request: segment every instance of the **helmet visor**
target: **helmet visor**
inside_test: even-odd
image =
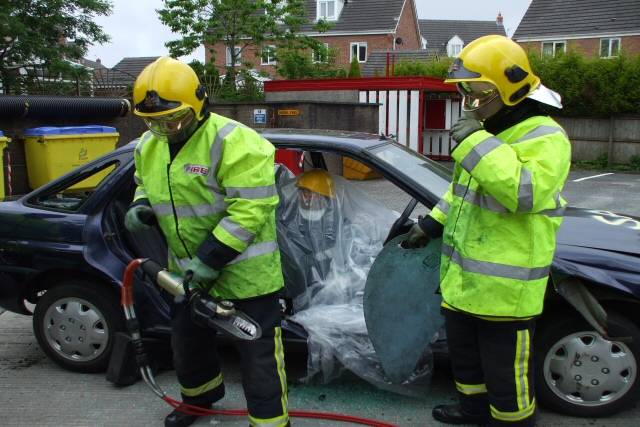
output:
[[[463,96],[463,111],[475,111],[494,100],[495,98],[499,96],[499,91],[493,84],[486,82],[459,82],[457,85],[458,90]]]
[[[196,117],[193,110],[189,108],[185,108],[185,109],[166,115],[150,117],[143,117],[144,120],[147,126],[155,135],[162,136],[171,136],[179,133],[190,125]]]

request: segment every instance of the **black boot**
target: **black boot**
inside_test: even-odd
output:
[[[190,425],[194,423],[200,416],[194,415],[189,415],[184,413],[177,409],[173,410],[165,419],[164,423],[165,427],[185,427]]]
[[[452,404],[450,405],[437,405],[432,411],[432,415],[434,419],[443,423],[460,425],[461,424],[476,424],[483,425],[488,423],[490,419],[489,415],[477,414],[471,414],[464,412],[459,404]]]

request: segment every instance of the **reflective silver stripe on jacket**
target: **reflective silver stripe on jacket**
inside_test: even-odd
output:
[[[221,128],[217,133],[214,142],[211,147],[210,156],[211,165],[207,181],[207,186],[213,191],[216,198],[220,197],[224,197],[225,192],[219,187],[217,180],[217,174],[223,152],[224,144],[224,139],[238,126],[234,123],[228,123]]]
[[[460,184],[455,184],[454,191],[455,195],[462,198],[469,203],[470,203],[485,209],[500,213],[509,213],[509,210],[505,207],[497,200],[491,196],[478,193]]]
[[[438,209],[446,215],[448,215],[448,214],[450,207],[449,203],[446,200],[442,199],[438,202],[438,203],[434,208],[434,209],[437,208]]]
[[[268,241],[250,245],[247,249],[233,260],[226,265],[230,265],[256,257],[272,253],[278,251],[278,245],[276,241]]]
[[[239,240],[249,245],[255,238],[256,234],[251,232],[243,227],[231,218],[229,217],[225,217],[217,224],[220,226],[230,234]]]
[[[476,167],[483,157],[504,144],[501,140],[493,136],[491,136],[481,142],[474,147],[461,162],[461,166],[466,170],[470,172]]]
[[[512,144],[516,144],[540,137],[550,135],[560,132],[562,132],[566,137],[566,133],[563,128],[555,126],[542,125],[537,127],[533,130],[523,136]]]
[[[257,199],[261,199],[271,197],[277,195],[277,190],[275,184],[273,185],[254,187],[228,187],[225,189],[228,198]]]
[[[175,208],[175,212],[178,218],[206,216],[211,215],[218,214],[226,210],[226,204],[222,203],[220,205],[207,203],[209,204],[176,206]],[[159,217],[173,215],[174,213],[173,207],[171,203],[164,203],[162,204],[156,204],[152,205],[155,215]]]
[[[520,180],[518,190],[518,212],[532,212],[534,205],[534,199],[533,190],[532,175],[531,171],[523,167],[521,169]]]
[[[468,272],[510,279],[528,281],[541,279],[549,276],[550,266],[531,268],[513,266],[484,261],[473,260],[469,258],[465,258],[450,245],[442,244],[442,254],[451,258],[451,260],[462,267],[463,271]]]
[[[511,212],[496,199],[491,196],[478,193],[460,184],[456,184],[454,188],[454,195],[463,198],[467,202],[488,210],[499,213],[509,213]],[[544,215],[551,217],[560,217],[564,215],[565,208],[560,205],[559,193],[556,196],[556,202],[557,208],[544,210],[534,213]]]
[[[139,156],[140,155],[141,155],[143,147],[151,138],[153,136],[151,132],[149,131],[148,131],[143,134],[141,138],[138,142],[135,149]]]

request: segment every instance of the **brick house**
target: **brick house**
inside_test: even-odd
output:
[[[506,36],[502,15],[499,13],[495,21],[459,20],[437,20],[423,19],[419,20],[419,25],[423,40],[423,47],[436,56],[440,56],[457,57],[465,45],[478,38],[487,35],[496,34]]]
[[[590,58],[600,57],[605,58],[618,56],[622,52],[628,55],[640,55],[640,0],[533,0],[514,34],[512,38],[526,49],[541,52],[546,55],[554,55],[559,52],[576,51]]]
[[[421,48],[421,39],[415,4],[414,0],[306,0],[306,9],[310,23],[302,28],[302,33],[316,38],[330,48],[336,50],[336,66],[344,69],[348,68],[352,58],[356,56],[362,65],[367,63],[371,52],[382,50],[415,50]],[[276,75],[275,59],[267,46],[262,49],[249,48],[243,52],[241,62],[251,62],[256,70],[268,72],[272,77]],[[220,42],[213,46],[215,53],[215,64],[220,70],[224,70],[231,60],[226,47]],[[314,32],[313,25],[321,18],[332,24],[331,29],[324,33]],[[209,46],[205,46],[206,60],[210,60]]]

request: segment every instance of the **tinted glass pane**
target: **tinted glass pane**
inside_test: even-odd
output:
[[[543,43],[542,47],[542,51],[543,55],[553,56],[553,43]]]
[[[408,150],[392,145],[388,145],[375,150],[374,155],[403,173],[410,177],[417,183],[430,191],[440,197],[447,191],[452,172],[443,166],[437,163]]]
[[[51,192],[40,195],[34,200],[30,200],[29,202],[40,207],[66,211],[77,211],[92,194],[97,187],[118,167],[117,161],[90,170],[80,175],[78,179],[62,189],[59,188]]]
[[[609,55],[609,39],[602,39],[601,41],[600,52],[600,56],[603,57],[608,57]]]
[[[555,46],[555,55],[559,54],[560,53],[564,53],[565,45],[564,43],[556,43]]]
[[[333,1],[327,3],[327,16],[330,17],[334,17],[335,13],[335,2]]]
[[[611,40],[610,49],[610,56],[617,56],[619,55],[620,45],[620,40],[618,39],[613,39]]]
[[[367,50],[367,46],[365,45],[360,45],[359,48],[359,61],[363,62],[366,61]]]

